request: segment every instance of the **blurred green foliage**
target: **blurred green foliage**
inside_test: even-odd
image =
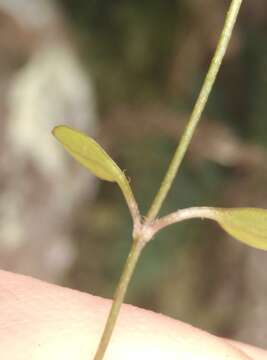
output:
[[[89,62],[101,96],[99,101],[105,101],[105,105],[119,101],[133,101],[164,96],[164,90],[166,86],[166,80],[174,39],[173,35],[181,23],[180,19],[183,9],[183,2],[173,1],[164,2],[160,0],[153,1],[86,1],[80,0],[76,2],[66,0],[62,0],[70,19],[79,27],[83,48],[82,53]]]

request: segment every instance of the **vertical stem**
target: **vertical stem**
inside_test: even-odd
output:
[[[220,68],[224,56],[229,43],[236,20],[243,0],[232,0],[230,7],[227,13],[223,29],[215,53],[213,57],[207,74],[200,92],[185,130],[164,178],[162,182],[159,190],[151,206],[147,216],[147,222],[152,221],[157,215],[167,195],[180,166],[198,123],[199,122],[204,109]]]
[[[114,296],[114,300],[108,316],[102,336],[96,353],[94,359],[95,360],[102,360],[110,340],[114,327],[119,314],[120,308],[124,299],[128,286],[137,262],[141,253],[143,247],[143,243],[140,238],[133,239],[133,244],[124,267],[123,271],[116,290]]]
[[[133,242],[132,248],[128,257],[121,277],[116,291],[114,295],[114,299],[105,327],[98,349],[93,360],[102,360],[109,342],[126,292],[135,267],[142,250],[144,242],[143,239],[145,226],[152,229],[148,223],[155,219],[166,197],[179,168],[192,137],[195,129],[199,121],[213,86],[223,58],[230,40],[233,28],[236,21],[239,10],[243,0],[232,0],[230,7],[228,11],[222,33],[219,40],[218,45],[198,98],[194,107],[188,124],[183,135],[168,169],[166,175],[154,200],[148,213],[147,220],[147,225],[142,225],[139,230],[139,236]],[[135,207],[129,204],[133,217],[139,218],[139,214]]]

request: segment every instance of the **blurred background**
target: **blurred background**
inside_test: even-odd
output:
[[[64,123],[89,133],[105,148],[122,168],[126,169],[143,214],[147,211],[177,144],[201,85],[215,47],[230,0],[147,0],[143,1],[59,0],[0,0],[0,188],[0,267],[105,297],[111,297],[130,246],[131,220],[120,191],[114,184],[98,181],[70,158],[50,134],[54,125]],[[162,210],[161,215],[179,208],[197,205],[267,207],[267,4],[264,0],[245,1],[219,77],[198,130],[178,176]],[[267,254],[239,243],[228,237],[214,224],[194,220],[173,226],[159,234],[144,250],[125,302],[163,313],[219,335],[232,338],[267,348]]]

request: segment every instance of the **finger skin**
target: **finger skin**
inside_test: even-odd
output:
[[[73,290],[49,284],[32,278],[6,272],[0,270],[0,358],[10,360],[89,360],[93,358],[110,306],[110,301]],[[105,360],[162,359],[175,360],[179,359],[186,360],[261,360],[263,357],[249,357],[249,351],[241,347],[173,319],[128,305],[124,304],[110,345],[105,356]],[[267,353],[263,352],[267,358]]]
[[[245,353],[253,359],[262,360],[266,360],[267,358],[267,351],[262,349],[260,349],[250,345],[241,343],[236,341],[231,340],[227,340],[228,342]]]

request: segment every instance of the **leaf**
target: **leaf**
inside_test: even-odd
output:
[[[125,182],[125,176],[121,169],[116,164],[99,144],[91,138],[85,134],[67,126],[61,125],[55,127],[52,132],[57,139],[72,156],[85,167],[101,179],[113,182],[117,182],[121,187],[121,184]]]
[[[247,244],[253,247],[260,249],[267,250],[267,210],[263,209],[253,208],[240,208],[232,209],[210,208],[212,215],[208,217],[218,222],[223,229],[232,236],[238,240]]]
[[[81,164],[101,179],[117,183],[119,186],[124,196],[133,219],[134,223],[139,222],[140,218],[138,207],[128,180],[123,172],[99,144],[94,140],[85,134],[64,125],[59,125],[54,128],[52,132],[55,137],[74,158]]]

